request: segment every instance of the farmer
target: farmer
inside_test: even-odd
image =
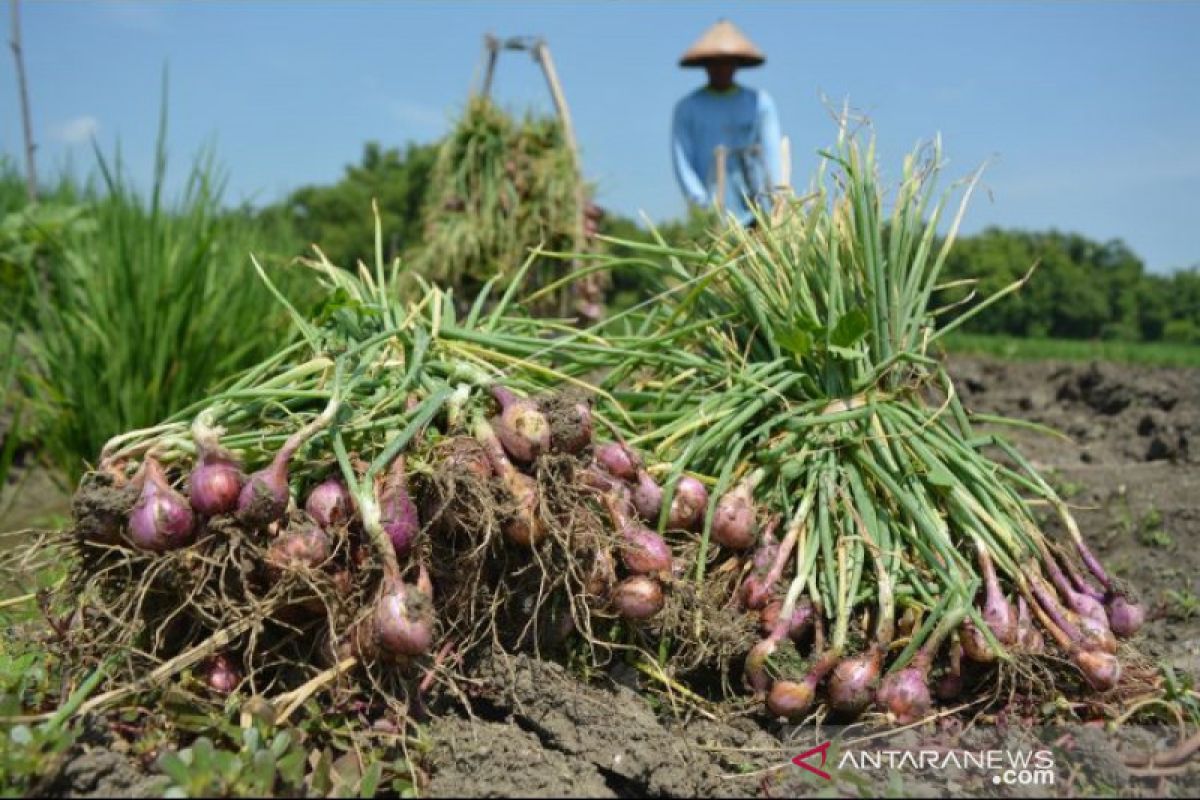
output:
[[[711,208],[718,200],[720,209],[733,214],[744,226],[754,224],[753,205],[763,203],[770,191],[781,182],[780,127],[774,102],[765,91],[742,86],[733,81],[736,68],[761,66],[766,56],[728,20],[720,20],[701,36],[681,57],[680,67],[705,67],[709,82],[678,101],[674,113],[671,138],[674,171],[686,200],[692,207]],[[724,176],[719,178],[717,147],[724,147]],[[717,198],[722,181],[724,185],[723,197]]]

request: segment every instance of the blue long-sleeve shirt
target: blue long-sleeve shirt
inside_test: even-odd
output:
[[[703,87],[682,98],[675,107],[672,128],[672,151],[674,170],[681,189],[690,204],[707,207],[712,205],[717,183],[715,149],[720,144],[727,148],[724,208],[745,224],[754,217],[745,197],[761,203],[765,193],[781,182],[780,127],[774,102],[765,91],[736,85],[727,90],[717,91]]]

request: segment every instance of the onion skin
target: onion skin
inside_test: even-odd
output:
[[[551,425],[533,400],[518,397],[509,390],[500,386],[492,386],[492,394],[501,406],[502,412],[493,425],[496,434],[509,456],[523,463],[530,463],[550,449]]]
[[[229,513],[237,508],[239,497],[245,477],[237,463],[232,459],[215,450],[202,448],[198,462],[189,476],[189,502],[195,511],[206,516]]]
[[[735,551],[746,550],[754,546],[756,537],[755,520],[755,510],[752,497],[752,487],[749,482],[744,482],[736,488],[722,497],[715,507],[711,530],[711,538],[722,546]]]
[[[377,603],[374,619],[376,636],[380,648],[389,655],[411,657],[423,655],[429,652],[433,643],[434,611],[431,597],[418,587],[399,581],[393,581],[386,585]]]
[[[684,475],[677,481],[667,520],[667,528],[679,530],[695,530],[703,519],[708,503],[708,491],[700,481],[690,476]]]
[[[308,495],[305,506],[306,511],[322,528],[339,527],[349,522],[353,512],[353,504],[348,490],[340,478],[330,477],[313,488]]]
[[[655,579],[642,575],[635,575],[620,581],[612,591],[612,604],[622,618],[637,621],[649,619],[661,611],[665,601],[661,584]]]
[[[193,512],[187,500],[168,485],[161,467],[153,458],[147,457],[141,477],[142,485],[140,494],[129,515],[129,535],[134,545],[140,549],[156,552],[163,552],[184,547],[193,540],[195,528]]]
[[[834,669],[828,687],[828,701],[832,709],[846,716],[856,716],[871,704],[879,681],[882,662],[882,653],[879,647],[871,647],[865,654],[841,660]]]
[[[1117,636],[1123,638],[1128,638],[1136,634],[1144,624],[1145,618],[1145,610],[1140,604],[1130,601],[1128,597],[1122,594],[1115,594],[1106,607],[1107,615],[1112,632]]]

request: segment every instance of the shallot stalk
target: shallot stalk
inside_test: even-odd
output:
[[[542,541],[548,532],[539,514],[540,499],[536,480],[518,470],[507,457],[503,446],[492,426],[480,416],[475,423],[475,437],[483,446],[491,461],[493,469],[500,478],[509,494],[515,502],[515,508],[504,526],[505,536],[514,544],[532,548]]]
[[[744,606],[749,609],[761,609],[766,605],[785,569],[800,534],[804,528],[806,519],[813,502],[814,493],[810,491],[806,493],[790,523],[782,541],[775,552],[773,562],[761,580],[752,580],[754,576],[747,580],[743,587],[742,597]],[[798,586],[793,593],[798,598],[799,592]]]
[[[207,409],[196,417],[192,426],[192,434],[197,447],[197,457],[196,464],[189,477],[189,501],[197,512],[206,516],[228,513],[236,509],[239,496],[245,477],[236,459],[219,444],[219,437],[223,431],[214,425],[212,409]]]
[[[1029,607],[1023,595],[1018,595],[1018,646],[1027,653],[1034,654],[1040,654],[1044,649],[1044,640],[1041,634],[1032,623],[1029,612]]]
[[[494,385],[490,391],[501,407],[501,414],[493,426],[496,434],[509,456],[523,463],[530,463],[550,448],[551,426],[535,401],[527,398],[520,398],[504,386]]]
[[[1115,653],[1117,648],[1116,640],[1104,619],[1098,619],[1089,615],[1084,615],[1063,607],[1051,588],[1036,574],[1028,575],[1029,586],[1042,609],[1053,618],[1058,626],[1071,640],[1077,642],[1084,650],[1100,650],[1110,653]]]
[[[857,526],[871,555],[876,574],[878,611],[874,640],[865,653],[844,659],[837,664],[829,683],[828,695],[830,707],[835,711],[848,716],[856,716],[871,704],[880,678],[883,659],[894,636],[894,601],[891,576],[884,556],[870,531],[855,508],[847,501],[847,511]]]
[[[134,480],[134,486],[140,485],[140,493],[129,514],[129,533],[133,544],[141,549],[157,552],[172,550],[185,546],[192,541],[195,529],[193,512],[187,500],[170,486],[158,461],[147,453],[143,466]]]
[[[765,473],[761,468],[751,473],[734,489],[721,497],[715,506],[711,529],[711,538],[723,547],[734,550],[746,550],[754,545],[756,530],[755,509],[753,501],[753,492]]]

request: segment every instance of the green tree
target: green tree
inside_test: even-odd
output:
[[[263,210],[263,217],[280,219],[290,224],[304,244],[316,243],[336,265],[351,267],[359,260],[370,264],[374,257],[374,221],[371,210],[371,200],[377,201],[382,222],[385,257],[390,259],[417,244],[420,238],[419,214],[436,154],[436,145],[407,144],[404,149],[382,147],[378,142],[369,142],[364,147],[360,164],[348,166],[342,179],[330,186],[308,185],[295,190],[281,203]]]

